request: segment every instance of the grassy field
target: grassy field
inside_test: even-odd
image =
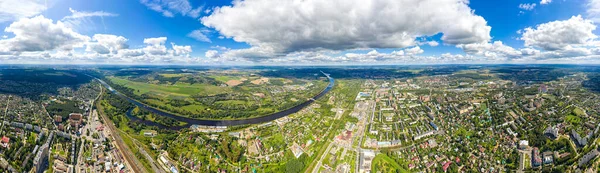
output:
[[[115,77],[108,78],[114,83],[120,85],[135,89],[134,94],[139,95],[149,93],[165,97],[177,96],[188,97],[195,94],[211,95],[229,92],[232,90],[226,87],[222,87],[205,84],[197,84],[177,83],[174,85],[164,85],[144,83],[140,82],[136,82],[121,78]]]
[[[167,73],[163,74],[159,74],[163,77],[169,78],[180,77],[187,75],[185,74],[172,74]]]
[[[230,80],[239,80],[240,78],[241,77],[233,76],[229,76],[217,75],[213,75],[215,76],[210,76],[210,77],[215,79],[216,80],[224,83]]]
[[[578,116],[581,117],[581,116],[585,116],[587,114],[583,111],[585,110],[583,110],[578,107],[577,107],[573,109],[573,113]]]
[[[373,160],[372,165],[371,172],[379,172],[377,171],[394,173],[396,172],[407,173],[409,172],[403,168],[391,158],[384,154],[378,154]]]
[[[232,75],[228,75],[214,74],[209,77],[186,74],[179,74],[163,73],[152,76],[134,77],[119,77],[113,76],[107,78],[117,86],[125,87],[132,90],[126,92],[131,97],[139,101],[161,110],[192,118],[211,119],[233,119],[253,117],[265,115],[289,108],[315,95],[327,85],[326,81],[322,80],[296,80],[297,82],[288,79],[274,78],[278,80],[266,80],[266,78],[254,76],[248,77],[246,79],[263,79],[260,85],[247,83],[237,84],[233,84],[225,83],[226,81],[237,80],[247,77]],[[273,84],[268,81],[278,81]]]
[[[569,116],[566,116],[565,120],[570,123],[573,124],[579,124],[581,122],[581,118],[576,116],[571,115],[567,115]]]

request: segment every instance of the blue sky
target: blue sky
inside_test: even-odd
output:
[[[337,4],[314,1],[295,1],[241,0],[236,3],[224,0],[188,1],[184,0],[8,0],[0,5],[0,28],[5,28],[0,33],[0,45],[7,48],[0,50],[0,59],[7,63],[32,63],[151,64],[214,64],[218,65],[257,64],[291,65],[298,64],[388,64],[454,63],[571,63],[575,60],[581,63],[598,63],[596,34],[600,34],[595,28],[599,12],[594,12],[600,5],[596,0],[553,0],[542,4],[541,0],[509,1],[470,0],[411,0],[341,1]],[[546,38],[554,35],[568,35],[577,39]],[[193,38],[190,34],[194,32],[205,38]],[[572,31],[574,28],[588,28],[580,31]],[[34,28],[39,25],[48,26],[44,28]],[[96,38],[98,34],[110,35]],[[154,41],[150,38],[162,38]],[[563,33],[548,33],[552,31]]]

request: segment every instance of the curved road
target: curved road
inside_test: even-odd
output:
[[[267,122],[292,114],[297,112],[301,110],[329,92],[334,86],[335,80],[327,74],[321,71],[322,74],[326,76],[329,80],[329,85],[317,95],[302,103],[291,108],[278,112],[264,116],[245,119],[233,120],[207,120],[190,118],[181,116],[154,108],[131,98],[130,98],[114,89],[101,79],[96,79],[105,87],[113,93],[125,99],[139,107],[147,110],[161,116],[165,116],[179,121],[186,122],[188,125],[171,127],[166,126],[150,121],[140,119],[134,116],[130,115],[131,110],[127,111],[127,116],[133,120],[141,122],[147,125],[156,126],[163,128],[167,128],[175,130],[178,130],[183,128],[187,128],[193,125],[218,126],[230,126],[250,124],[257,124]]]

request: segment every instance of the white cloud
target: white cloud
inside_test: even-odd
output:
[[[91,12],[83,11],[78,11],[71,8],[69,8],[69,10],[72,14],[63,18],[63,20],[68,19],[74,19],[92,17],[114,17],[119,15],[117,14],[101,11],[95,11]]]
[[[562,21],[554,21],[538,25],[534,28],[525,28],[522,35],[521,40],[525,41],[525,46],[539,47],[548,50],[555,50],[562,49],[570,45],[583,45],[598,37],[593,32],[596,28],[592,21],[584,19],[580,16],[574,16],[569,19]]]
[[[203,10],[203,9],[202,5],[201,7],[193,8],[191,4],[188,0],[141,0],[139,1],[150,9],[161,13],[166,17],[174,17],[174,14],[181,14],[182,16],[186,16],[194,18],[198,18]]]
[[[210,33],[210,30],[206,29],[199,29],[191,32],[186,36],[202,42],[208,42],[210,43],[211,41],[206,34]]]
[[[92,51],[101,54],[108,54],[110,53],[117,54],[117,51],[129,48],[129,46],[126,42],[129,40],[122,36],[111,35],[105,34],[96,34],[92,37],[92,41],[96,41],[87,43],[87,46],[86,51]]]
[[[586,8],[587,18],[592,20],[596,22],[600,22],[600,0],[589,0],[586,5],[587,9]]]
[[[0,0],[0,22],[12,21],[37,15],[46,10],[47,8],[45,4],[45,0]]]
[[[102,26],[106,31],[106,26],[104,22],[104,17],[115,17],[119,15],[117,14],[101,11],[94,11],[90,12],[86,11],[78,11],[71,8],[68,8],[72,15],[66,16],[61,20],[67,27],[68,27],[78,31],[89,31],[96,28],[95,23],[92,19],[98,16],[101,20]]]
[[[419,1],[409,0],[381,0],[376,2],[355,0],[335,0],[329,1],[315,0],[293,1],[251,0],[234,1],[232,6],[226,6],[214,9],[212,14],[201,19],[202,23],[219,31],[221,35],[231,38],[239,42],[245,42],[251,45],[253,49],[263,51],[261,54],[275,54],[302,51],[327,50],[344,50],[362,48],[402,48],[417,45],[416,38],[431,36],[439,33],[443,33],[441,40],[448,44],[462,44],[486,42],[491,38],[489,34],[491,29],[483,17],[474,14],[465,0],[423,0]]]
[[[219,56],[219,52],[216,50],[209,50],[205,52],[205,57],[208,58],[215,58]]]
[[[439,45],[439,43],[435,41],[431,41],[427,42],[428,45],[432,47],[435,47]]]
[[[189,55],[192,51],[191,45],[190,47],[189,45],[183,46],[177,45],[173,43],[171,43],[172,47],[172,53],[174,56],[178,56],[182,55],[189,56]]]
[[[145,48],[130,49],[127,43],[128,39],[122,36],[103,34],[96,34],[91,37],[80,34],[67,27],[60,21],[55,22],[42,16],[35,17],[21,19],[12,23],[5,30],[5,32],[12,33],[15,37],[0,39],[0,62],[5,63],[38,63],[49,64],[53,63],[60,64],[78,63],[87,64],[101,63],[105,64],[126,63],[133,64],[138,63],[150,63],[159,64],[180,63],[185,64],[198,63],[198,60],[189,57],[193,49],[188,45],[179,45],[171,43],[172,49],[168,49],[165,45],[167,37],[148,38],[144,39]]]
[[[519,4],[519,8],[524,10],[528,10],[529,11],[534,9],[536,5],[536,3],[526,3],[524,4]]]
[[[118,51],[119,56],[124,57],[136,57],[140,56],[145,55],[145,52],[141,49],[126,49]]]
[[[62,22],[58,21],[55,23],[50,19],[48,19],[43,16],[38,16],[31,18],[25,18],[13,23],[5,29],[5,32],[10,32],[16,35],[12,38],[0,40],[0,44],[4,45],[8,51],[18,52],[33,51],[43,51],[59,49],[62,50],[71,50],[76,47],[82,47],[84,43],[90,40],[89,36],[82,35],[65,26]]]
[[[422,54],[424,52],[419,46],[415,46],[415,47],[405,49],[404,52],[407,55],[413,55]]]
[[[509,46],[505,45],[500,41],[496,41],[492,43],[477,43],[460,45],[456,46],[464,50],[467,54],[481,56],[489,58],[514,58],[518,57],[522,55],[522,52],[515,49]]]
[[[167,53],[167,49],[165,45],[165,43],[167,39],[166,37],[159,37],[157,38],[145,38],[143,42],[148,45],[144,48],[143,47],[144,52],[153,55],[166,55]]]
[[[543,5],[548,4],[552,2],[552,0],[541,0],[540,3],[541,4]]]

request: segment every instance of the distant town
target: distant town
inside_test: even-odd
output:
[[[36,87],[38,80],[26,80],[34,76],[44,75],[57,83],[45,83],[45,88],[22,90],[5,90],[0,96],[3,123],[0,127],[0,168],[8,172],[62,172],[66,173],[111,172],[311,172],[367,173],[372,172],[596,172],[600,167],[599,162],[600,98],[598,94],[598,74],[574,67],[478,66],[410,67],[403,71],[387,67],[364,69],[341,68],[303,69],[289,69],[277,68],[266,70],[247,69],[225,70],[143,68],[127,69],[36,69],[18,79],[0,79],[0,89],[23,84]],[[296,109],[294,105],[307,105],[296,111],[266,122],[228,125],[224,122],[250,120]],[[228,116],[221,118],[202,119],[192,114],[178,114],[187,111],[194,111]],[[231,115],[220,112],[228,108],[242,113],[245,109],[259,114],[245,115]],[[8,68],[0,71],[13,73],[22,69]],[[222,122],[216,125],[191,123],[191,122]],[[200,83],[189,84],[190,76]],[[334,86],[330,90],[326,89],[328,81]],[[172,88],[188,88],[184,92]],[[195,88],[211,89],[209,91],[195,90]],[[324,97],[312,97],[322,93]]]

